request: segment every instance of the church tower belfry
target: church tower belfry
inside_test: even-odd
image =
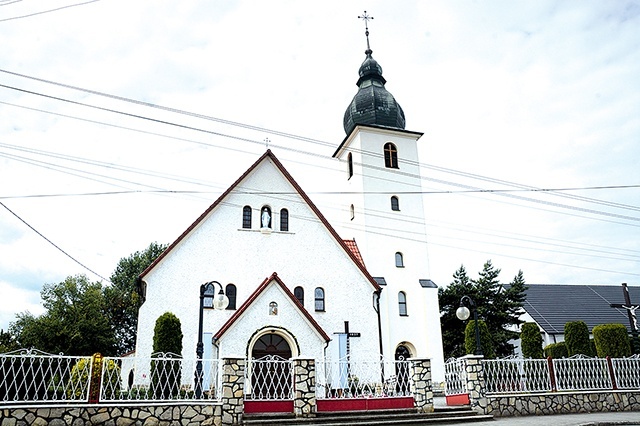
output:
[[[437,286],[429,279],[427,240],[417,143],[424,133],[405,130],[405,115],[398,102],[385,87],[386,81],[382,74],[382,68],[373,57],[369,42],[368,20],[374,19],[365,13],[358,18],[365,20],[367,43],[364,61],[359,69],[358,90],[345,112],[343,122],[346,136],[332,156],[345,164],[344,180],[341,189],[351,198],[344,207],[349,216],[339,221],[344,224],[341,234],[345,238],[355,238],[367,269],[383,288],[380,298],[380,305],[384,356],[389,357],[396,355],[431,358],[435,370],[444,369]]]

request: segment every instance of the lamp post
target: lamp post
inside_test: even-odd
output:
[[[211,281],[200,285],[200,292],[199,320],[198,333],[198,340],[196,349],[197,359],[195,375],[195,397],[199,399],[202,395],[203,372],[202,361],[204,346],[202,338],[203,334],[203,313],[205,307],[210,308],[212,307],[217,310],[225,310],[229,303],[229,299],[224,293],[222,286],[218,281]],[[216,297],[215,293],[215,283],[221,288]]]
[[[465,295],[461,298],[459,307],[456,312],[457,318],[463,321],[467,320],[470,316],[470,311],[466,304],[473,310],[475,330],[476,348],[475,355],[483,355],[480,337],[478,322],[477,308],[475,302],[470,297]]]

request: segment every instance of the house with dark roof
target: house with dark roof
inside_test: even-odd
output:
[[[584,321],[591,332],[595,326],[603,324],[617,323],[625,325],[631,334],[627,310],[622,308],[612,308],[610,304],[626,304],[622,286],[616,285],[565,285],[543,284],[530,284],[526,292],[526,299],[523,306],[525,312],[522,317],[524,321],[537,323],[543,333],[543,345],[564,341],[564,325],[571,321]],[[640,304],[640,286],[628,286],[629,293],[632,304]]]

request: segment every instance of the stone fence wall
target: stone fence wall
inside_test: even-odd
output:
[[[497,394],[487,394],[485,384],[482,356],[469,355],[462,358],[466,375],[466,385],[471,407],[474,411],[484,414],[490,414],[497,417],[554,414],[621,411],[640,411],[640,390],[633,391],[625,390],[582,391]]]
[[[222,390],[221,401],[212,401],[207,404],[200,402],[129,403],[124,401],[116,404],[77,404],[71,405],[53,404],[48,406],[28,404],[20,405],[14,403],[4,406],[0,402],[0,426],[144,426],[194,426],[199,425],[228,426],[241,424],[244,412],[244,389],[246,360],[239,358],[224,358],[222,362]],[[294,404],[294,415],[298,417],[314,417],[317,409],[315,359],[293,358],[295,391]],[[412,377],[412,389],[414,396],[414,407],[421,412],[433,412],[433,394],[431,388],[431,368],[429,359],[411,359]]]
[[[210,425],[221,426],[221,404],[203,405],[184,404],[176,405],[124,405],[114,406],[94,405],[72,406],[33,406],[9,407],[0,409],[0,426],[91,426],[95,425],[114,426],[147,426],[178,425],[183,426]]]

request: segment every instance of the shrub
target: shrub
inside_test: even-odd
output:
[[[621,324],[604,324],[593,327],[593,333],[598,357],[602,357],[603,358],[609,356],[615,358],[626,357],[631,355],[631,349],[629,342],[627,330],[625,326]]]
[[[485,359],[491,359],[496,357],[490,333],[486,324],[483,320],[478,320],[478,324],[481,346]],[[467,354],[474,354],[476,350],[475,323],[474,319],[469,321],[465,329],[465,350]]]
[[[589,331],[585,321],[573,321],[566,323],[564,328],[565,338],[565,342],[567,346],[568,356],[570,357],[578,354],[582,354],[588,356],[594,356],[590,342]]]
[[[557,343],[549,344],[544,348],[544,352],[545,356],[550,358],[557,359],[564,358],[568,356],[568,351],[565,342],[559,342]]]
[[[534,322],[527,322],[522,325],[520,337],[521,337],[522,353],[524,358],[528,358],[539,359],[544,357],[542,342],[542,337],[538,325]]]
[[[100,382],[102,375],[102,367],[107,369],[104,375],[109,381],[109,385],[110,389],[118,390],[120,387],[120,368],[113,360],[109,360],[105,365],[101,354],[97,353],[92,356],[93,368],[91,374],[91,382],[89,383],[89,359],[82,359],[75,364],[72,368],[67,389],[67,399],[77,400],[82,398],[87,390],[87,386],[89,386],[89,402],[98,402],[100,393]]]
[[[179,394],[181,381],[181,371],[180,358],[182,350],[182,333],[180,320],[172,313],[166,312],[157,319],[154,330],[153,345],[153,350],[154,354],[158,354],[161,359],[156,359],[151,362],[151,392],[155,399],[168,399]]]

